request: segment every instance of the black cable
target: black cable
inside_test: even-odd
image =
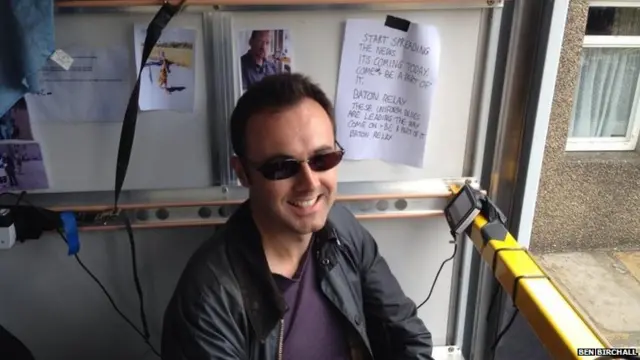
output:
[[[498,296],[501,292],[502,289],[500,285],[498,284],[495,288],[492,295],[491,296],[489,307],[487,311],[486,318],[486,322],[488,323],[493,312],[493,309],[498,298]],[[492,354],[492,359],[495,359],[495,350]]]
[[[98,279],[85,265],[77,254],[74,254],[74,257],[83,270],[93,279],[103,292],[114,309],[133,329],[137,333],[138,333],[156,356],[161,357],[160,352],[158,352],[150,342],[150,337],[143,304],[143,299],[141,287],[137,271],[137,265],[135,248],[135,244],[133,240],[133,233],[129,219],[125,217],[125,224],[127,228],[132,255],[132,261],[134,276],[134,280],[140,303],[140,308],[144,334],[140,331],[126,315],[118,308],[113,299],[102,283]],[[24,198],[26,191],[22,191],[19,195],[9,192],[0,193],[0,196],[9,195],[17,197],[16,206],[23,202],[40,212],[45,217],[49,216],[40,209]],[[65,243],[68,244],[68,240],[61,230],[57,228],[57,232]]]
[[[455,243],[454,246],[453,254],[442,262],[438,270],[434,279],[428,295],[425,300],[420,303],[417,307],[418,310],[421,307],[426,304],[432,295],[434,289],[438,278],[444,266],[447,262],[452,260],[455,256],[457,251],[457,243]]]
[[[19,205],[21,201],[25,202],[30,206],[35,207],[27,202],[26,200],[23,200],[23,198],[26,193],[26,191],[22,191],[19,195],[11,192],[4,192],[0,193],[0,197],[9,195],[17,198],[15,205]]]
[[[22,201],[24,197],[27,193],[27,192],[23,190],[18,196],[16,203],[16,205],[19,205],[21,201]]]
[[[114,309],[133,329],[137,333],[142,337],[144,341],[157,356],[161,357],[160,353],[156,350],[150,342],[149,337],[142,333],[124,313],[120,310],[111,296],[104,286],[92,272],[86,267],[77,254],[74,255],[76,260],[83,269],[96,283],[101,289],[111,304]],[[68,240],[64,234],[60,229],[57,229],[58,234],[60,235],[64,242],[68,244]]]
[[[132,266],[134,281],[139,301],[141,321],[143,328],[144,335],[146,340],[150,340],[150,335],[148,327],[146,315],[144,306],[144,302],[142,289],[139,278],[137,268],[137,264],[135,244],[134,239],[133,232],[129,218],[124,214],[123,218],[128,236],[130,247],[132,259]]]
[[[507,324],[504,328],[498,335],[491,347],[491,350],[494,351],[494,357],[495,355],[495,350],[500,341],[510,328],[515,320],[516,317],[519,311],[516,307],[510,318]]]
[[[492,358],[495,358],[495,350],[502,338],[508,331],[512,325],[519,310],[516,307],[515,310],[511,316],[507,324],[502,331],[498,334],[493,343],[491,347],[491,351],[493,352]],[[492,295],[486,317],[486,321],[488,322],[491,316],[494,307],[497,302],[498,298],[498,294],[501,293],[502,287],[498,284],[495,288]]]
[[[502,289],[500,285],[497,285],[494,290],[493,294],[492,294],[489,307],[487,313],[486,317],[486,321],[488,321],[493,311],[493,308],[497,299],[498,294],[499,294],[501,289]]]

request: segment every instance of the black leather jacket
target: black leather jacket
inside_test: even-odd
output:
[[[221,229],[197,251],[187,264],[165,313],[162,338],[162,359],[167,360],[281,360],[282,348],[282,322],[285,305],[269,270],[262,248],[259,234],[250,214],[248,203],[244,203]],[[430,333],[418,317],[415,303],[405,296],[383,257],[379,254],[377,245],[369,233],[345,207],[335,204],[330,212],[327,224],[318,234],[321,241],[313,241],[313,259],[318,262],[322,292],[343,314],[352,350],[352,359],[399,360],[432,360],[432,341]]]

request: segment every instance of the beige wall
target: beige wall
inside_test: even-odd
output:
[[[634,152],[564,152],[572,108],[574,90],[579,76],[581,45],[583,40],[588,10],[587,0],[573,0],[570,4],[552,107],[531,239],[531,250],[537,253],[620,247],[640,247],[640,152]]]

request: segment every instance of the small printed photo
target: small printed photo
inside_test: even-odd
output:
[[[195,52],[196,30],[187,28],[170,28],[164,30],[161,36],[151,52],[140,75],[140,97],[139,104],[141,110],[160,110],[193,111],[194,102],[195,70]],[[139,25],[135,26],[135,49],[136,63],[139,70],[147,30],[146,26]]]
[[[242,82],[243,92],[250,86],[261,80],[266,76],[281,73],[292,73],[292,46],[289,30],[279,29],[264,29],[260,30],[244,30],[239,32],[237,45]]]
[[[39,144],[37,143],[5,143],[0,145],[0,191],[44,189],[48,188],[48,180]]]
[[[20,98],[7,112],[0,117],[0,140],[33,140],[33,138],[27,104],[24,98]]]

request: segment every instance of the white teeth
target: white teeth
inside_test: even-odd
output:
[[[290,203],[295,206],[303,208],[309,207],[315,204],[317,198],[315,198],[313,199],[301,201],[291,201]]]

